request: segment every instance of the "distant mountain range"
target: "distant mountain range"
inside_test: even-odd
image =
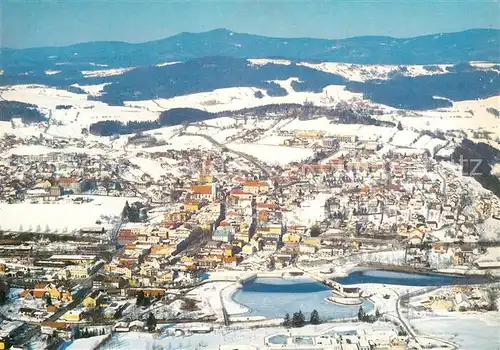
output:
[[[230,87],[253,87],[263,89],[271,96],[287,95],[287,91],[274,81],[298,78],[291,85],[295,91],[321,92],[328,85],[342,85],[351,91],[358,92],[375,102],[399,108],[419,110],[450,106],[453,101],[483,98],[500,94],[500,65],[490,65],[484,69],[463,62],[476,61],[499,61],[499,46],[500,30],[480,29],[454,33],[423,36],[409,39],[398,39],[387,37],[361,37],[338,40],[310,39],[305,38],[283,39],[236,33],[223,29],[200,33],[184,33],[161,40],[138,44],[118,42],[95,42],[62,47],[51,47],[15,50],[3,48],[1,59],[3,73],[0,77],[0,85],[29,84],[41,84],[83,93],[75,84],[86,85],[106,84],[101,95],[87,97],[120,106],[125,101],[166,98]],[[370,64],[399,64],[387,79],[372,78],[365,81],[352,81],[347,77],[316,69],[298,62],[334,61]],[[290,60],[283,64],[273,61],[263,64],[252,64],[247,58],[281,58]],[[405,64],[423,64],[421,76],[408,76]],[[181,62],[166,66],[163,62]],[[453,64],[443,68],[440,63]]]
[[[160,40],[136,44],[121,42],[92,42],[60,47],[48,47],[24,49],[0,49],[1,58],[0,65],[5,72],[23,72],[32,70],[61,68],[62,64],[77,69],[95,69],[97,64],[109,68],[147,66],[172,61],[182,61],[209,56],[224,56],[240,58],[283,58],[304,61],[325,61],[370,64],[431,64],[446,63],[453,64],[470,61],[487,61],[494,62],[499,60],[500,30],[492,29],[476,29],[453,33],[445,33],[407,38],[397,38],[377,36],[368,36],[334,40],[307,38],[274,38],[233,32],[224,28],[201,33],[183,33]]]

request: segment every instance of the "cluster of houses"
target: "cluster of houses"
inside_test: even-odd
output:
[[[82,192],[90,192],[103,195],[126,195],[120,179],[116,176],[112,160],[106,158],[99,152],[94,153],[86,151],[90,148],[100,149],[103,145],[95,144],[89,145],[81,142],[71,143],[67,140],[37,138],[33,137],[25,139],[8,137],[0,141],[6,142],[11,156],[0,159],[0,201],[11,203],[27,202],[34,203],[50,203],[56,201],[64,194],[78,194]],[[60,152],[66,147],[75,147],[74,151]]]
[[[340,333],[332,331],[322,334],[307,334],[295,335],[279,333],[265,337],[265,345],[271,348],[294,349],[306,345],[315,349],[350,350],[360,350],[383,349],[400,350],[407,349],[409,344],[409,339],[404,336],[400,336],[396,330],[392,329],[380,328],[381,329],[362,330]]]
[[[427,296],[414,307],[418,310],[445,311],[458,311],[460,312],[474,310],[491,310],[496,301],[490,299],[497,297],[488,294],[487,290],[472,286],[457,286],[453,287],[441,289]]]

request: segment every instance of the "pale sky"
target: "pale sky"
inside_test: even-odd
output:
[[[183,1],[95,0],[91,1],[69,0],[3,0],[2,14],[0,26],[3,47],[16,47],[57,46],[90,41],[112,41],[143,42],[162,38],[186,31],[199,32],[223,27],[233,31],[279,37],[311,37],[337,39],[354,36],[371,35],[381,35],[404,37],[443,32],[451,32],[474,28],[500,28],[500,1],[429,0],[425,1],[394,0],[354,1],[350,0],[312,1],[277,0],[273,1],[245,1],[241,0],[221,1]]]

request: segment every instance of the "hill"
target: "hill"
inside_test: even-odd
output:
[[[499,61],[498,49],[500,42],[500,31],[493,29],[477,29],[454,33],[442,33],[411,38],[400,38],[373,36],[356,37],[336,40],[305,38],[274,38],[242,33],[236,33],[226,29],[219,29],[200,33],[183,33],[160,40],[136,44],[121,42],[92,42],[60,47],[48,47],[24,49],[0,49],[2,69],[11,75],[30,71],[34,74],[43,70],[94,69],[98,67],[133,67],[159,64],[164,62],[183,61],[202,57],[218,55],[241,58],[285,58],[294,60],[344,62],[367,64],[426,64],[447,63],[452,64],[469,61]]]

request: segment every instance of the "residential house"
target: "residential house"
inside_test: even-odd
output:
[[[83,182],[81,178],[71,177],[60,177],[57,181],[58,185],[65,191],[71,191],[74,193],[79,193],[82,191],[83,187]]]
[[[201,204],[200,201],[196,200],[186,200],[184,204],[184,210],[189,213],[192,213],[197,211],[201,208]]]
[[[235,232],[234,227],[227,225],[223,226],[218,226],[214,232],[212,236],[212,240],[217,241],[227,242],[231,242],[234,238],[234,236]]]
[[[249,193],[253,193],[251,194],[256,195],[260,193],[264,193],[268,192],[269,188],[269,184],[265,181],[248,181],[244,183],[243,187],[243,191]]]
[[[83,306],[87,309],[92,309],[96,308],[99,304],[99,303],[103,296],[102,292],[98,290],[95,290],[82,301]]]
[[[71,311],[67,311],[62,317],[65,321],[72,322],[77,322],[81,320],[82,320],[83,312],[83,310],[69,310]]]

